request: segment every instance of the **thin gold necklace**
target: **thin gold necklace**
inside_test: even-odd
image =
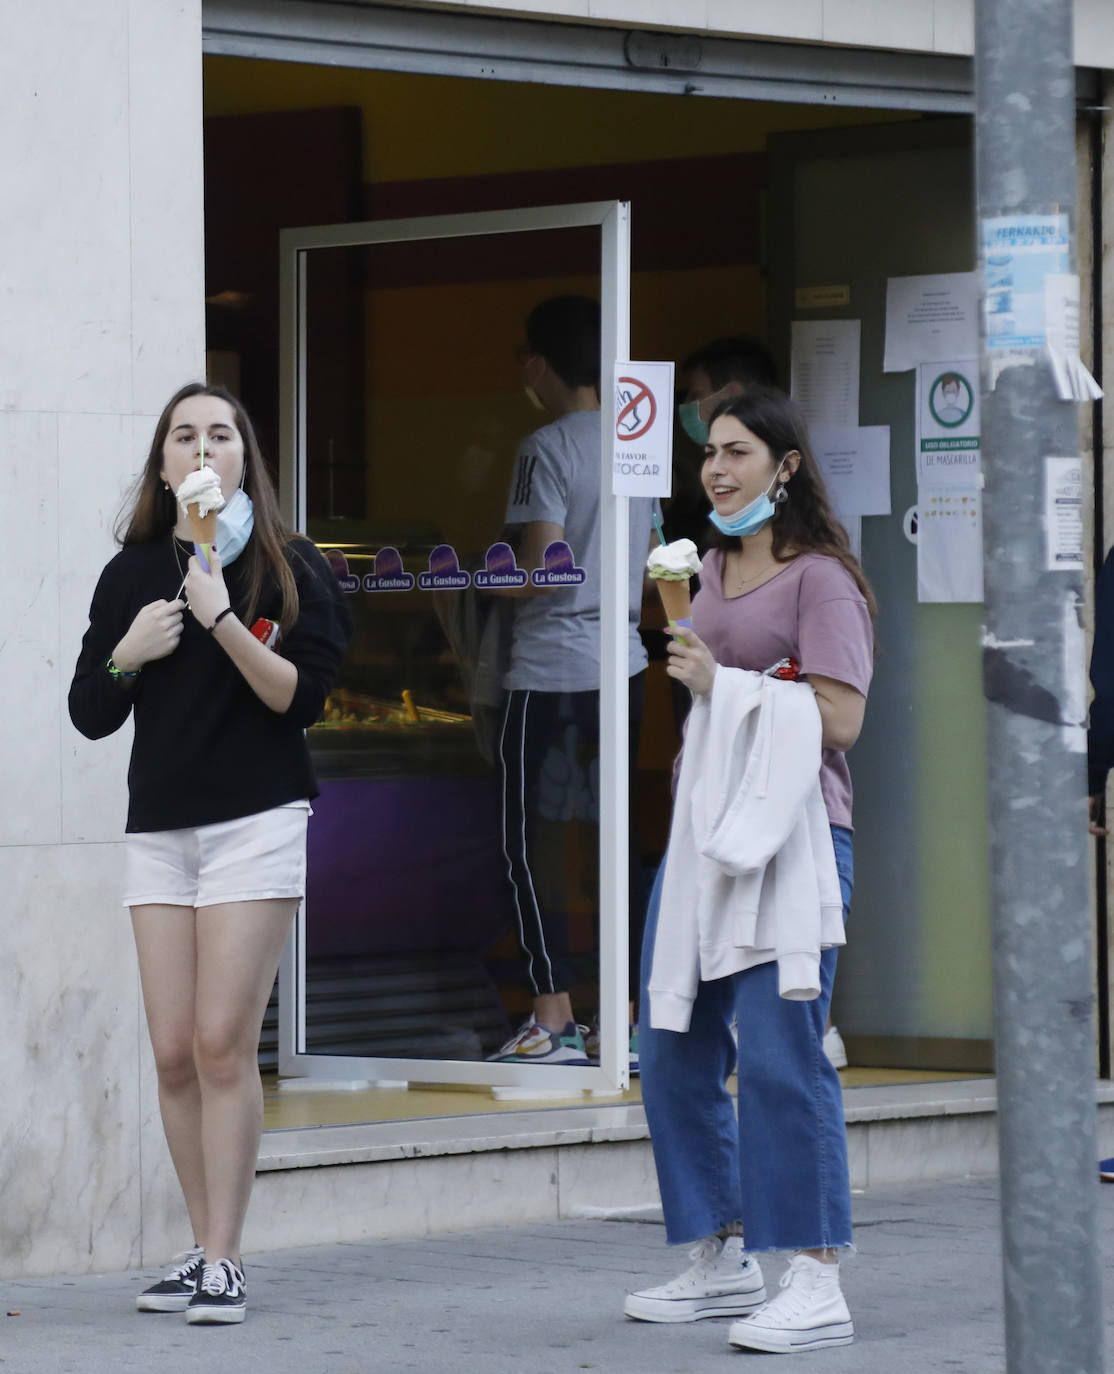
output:
[[[733,574],[733,584],[742,587],[754,582],[772,570],[776,565],[776,561],[772,561],[766,565],[757,573],[751,577],[745,578],[736,573]]]

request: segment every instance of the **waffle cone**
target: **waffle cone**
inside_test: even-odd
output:
[[[190,524],[192,539],[197,544],[212,544],[216,541],[217,520],[218,512],[213,510],[202,516],[199,504],[192,504],[187,507],[187,513]]]
[[[674,581],[663,579],[655,579],[659,595],[668,620],[674,623],[689,619],[691,614],[690,578],[682,581]]]

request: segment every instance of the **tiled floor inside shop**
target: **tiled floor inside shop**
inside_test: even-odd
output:
[[[285,1086],[280,1090],[276,1074],[264,1075],[264,1129],[270,1130],[501,1113],[544,1108],[590,1107],[641,1103],[641,1090],[636,1077],[625,1095],[596,1100],[585,1094],[542,1102],[496,1101],[489,1088],[415,1084],[408,1088],[354,1089],[326,1087],[319,1081],[284,1080]],[[987,1077],[983,1074],[947,1071],[853,1068],[842,1069],[840,1076],[845,1088],[931,1083]]]

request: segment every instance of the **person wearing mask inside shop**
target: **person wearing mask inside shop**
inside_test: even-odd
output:
[[[741,395],[749,384],[777,385],[776,371],[770,351],[761,340],[748,334],[716,339],[691,352],[682,362],[678,419],[681,429],[696,448],[678,452],[674,468],[674,489],[663,518],[668,539],[691,538],[701,552],[707,548],[709,536],[706,499],[700,481],[700,465],[708,435],[708,418],[721,403]]]
[[[569,546],[572,567],[583,570],[584,581],[547,587],[532,584],[502,592],[515,598],[509,664],[504,680],[507,697],[496,750],[502,787],[504,859],[533,1008],[523,1026],[491,1059],[514,1063],[588,1064],[597,1047],[576,1022],[570,994],[575,978],[570,956],[569,825],[599,829],[600,606],[600,306],[593,299],[569,295],[543,300],[528,316],[520,357],[523,385],[531,402],[551,418],[520,444],[507,503],[506,523],[519,568],[529,572],[546,566],[546,550],[556,543]],[[629,506],[630,567],[628,645],[630,768],[636,760],[647,658],[638,633],[643,569],[651,538],[654,501],[632,497]],[[630,987],[636,987],[643,912],[636,857],[631,845]],[[637,1043],[632,1031],[632,1068],[637,1068]]]

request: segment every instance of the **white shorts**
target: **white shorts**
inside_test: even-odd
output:
[[[307,821],[312,812],[308,801],[302,800],[231,821],[168,831],[130,833],[125,836],[125,907],[153,904],[197,908],[232,902],[304,897]]]

